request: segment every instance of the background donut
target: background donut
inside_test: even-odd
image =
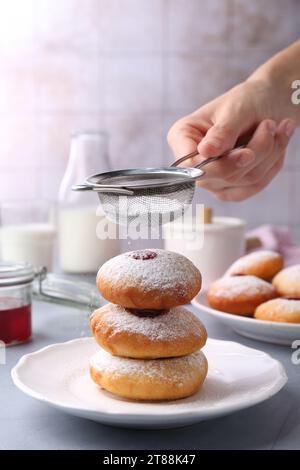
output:
[[[272,284],[254,276],[244,275],[246,276],[233,276],[224,277],[214,282],[210,287],[207,294],[208,303],[214,309],[230,313],[248,316],[252,315],[258,305],[276,297],[276,291]]]
[[[240,274],[247,275],[252,275],[260,278],[266,280],[271,280],[282,268],[284,263],[283,258],[280,254],[272,251],[266,250],[257,251],[244,256],[235,261],[226,272],[225,276],[230,275],[236,275]]]
[[[254,316],[256,319],[272,321],[276,322],[295,323],[300,323],[300,299],[291,299],[277,298],[264,303],[260,305],[256,308]]]
[[[273,285],[281,296],[296,297],[300,297],[300,265],[295,265],[284,269],[277,274],[273,280]]]

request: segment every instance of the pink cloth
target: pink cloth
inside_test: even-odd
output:
[[[261,250],[265,249],[270,250],[276,251],[282,254],[285,260],[285,264],[290,265],[300,263],[300,246],[293,243],[291,236],[290,229],[280,226],[264,225],[252,230],[247,233],[247,237],[255,237],[259,238],[262,244]]]

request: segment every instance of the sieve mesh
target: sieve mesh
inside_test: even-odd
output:
[[[191,203],[193,198],[195,185],[193,180],[188,182],[183,182],[167,187],[155,187],[151,188],[135,189],[134,195],[126,196],[115,193],[105,192],[99,192],[98,195],[107,218],[115,223],[125,225],[137,219],[147,222],[151,220],[158,220],[161,225],[166,221],[171,221],[182,215],[184,211]]]

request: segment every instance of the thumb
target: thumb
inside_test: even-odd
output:
[[[239,126],[232,123],[220,124],[216,123],[208,130],[205,136],[198,145],[198,151],[201,156],[207,158],[211,157],[216,156],[234,148],[240,132]]]

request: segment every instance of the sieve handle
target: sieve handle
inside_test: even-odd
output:
[[[209,159],[204,160],[194,167],[195,168],[200,169],[206,165],[222,158],[228,154],[231,150],[229,150],[218,156],[207,158]],[[196,151],[190,153],[176,160],[170,167],[176,167],[180,164],[188,159],[196,156],[200,154],[199,153],[196,149]],[[246,145],[242,145],[234,148],[233,150],[244,148],[246,147]]]
[[[114,193],[125,195],[132,195],[135,193],[131,190],[120,187],[99,185],[100,186],[92,186],[85,184],[81,184],[79,185],[73,185],[71,189],[75,191],[87,191],[89,190],[97,192]]]
[[[190,153],[176,160],[170,167],[175,167],[177,166],[184,161],[188,159],[196,156],[200,154],[198,152],[197,150],[195,151]]]
[[[222,158],[227,155],[230,151],[235,150],[241,149],[246,147],[246,145],[240,145],[242,146],[234,147],[234,149],[229,150],[218,156],[212,157],[209,158],[204,160],[194,167],[194,168],[201,169],[208,164],[218,160]]]

